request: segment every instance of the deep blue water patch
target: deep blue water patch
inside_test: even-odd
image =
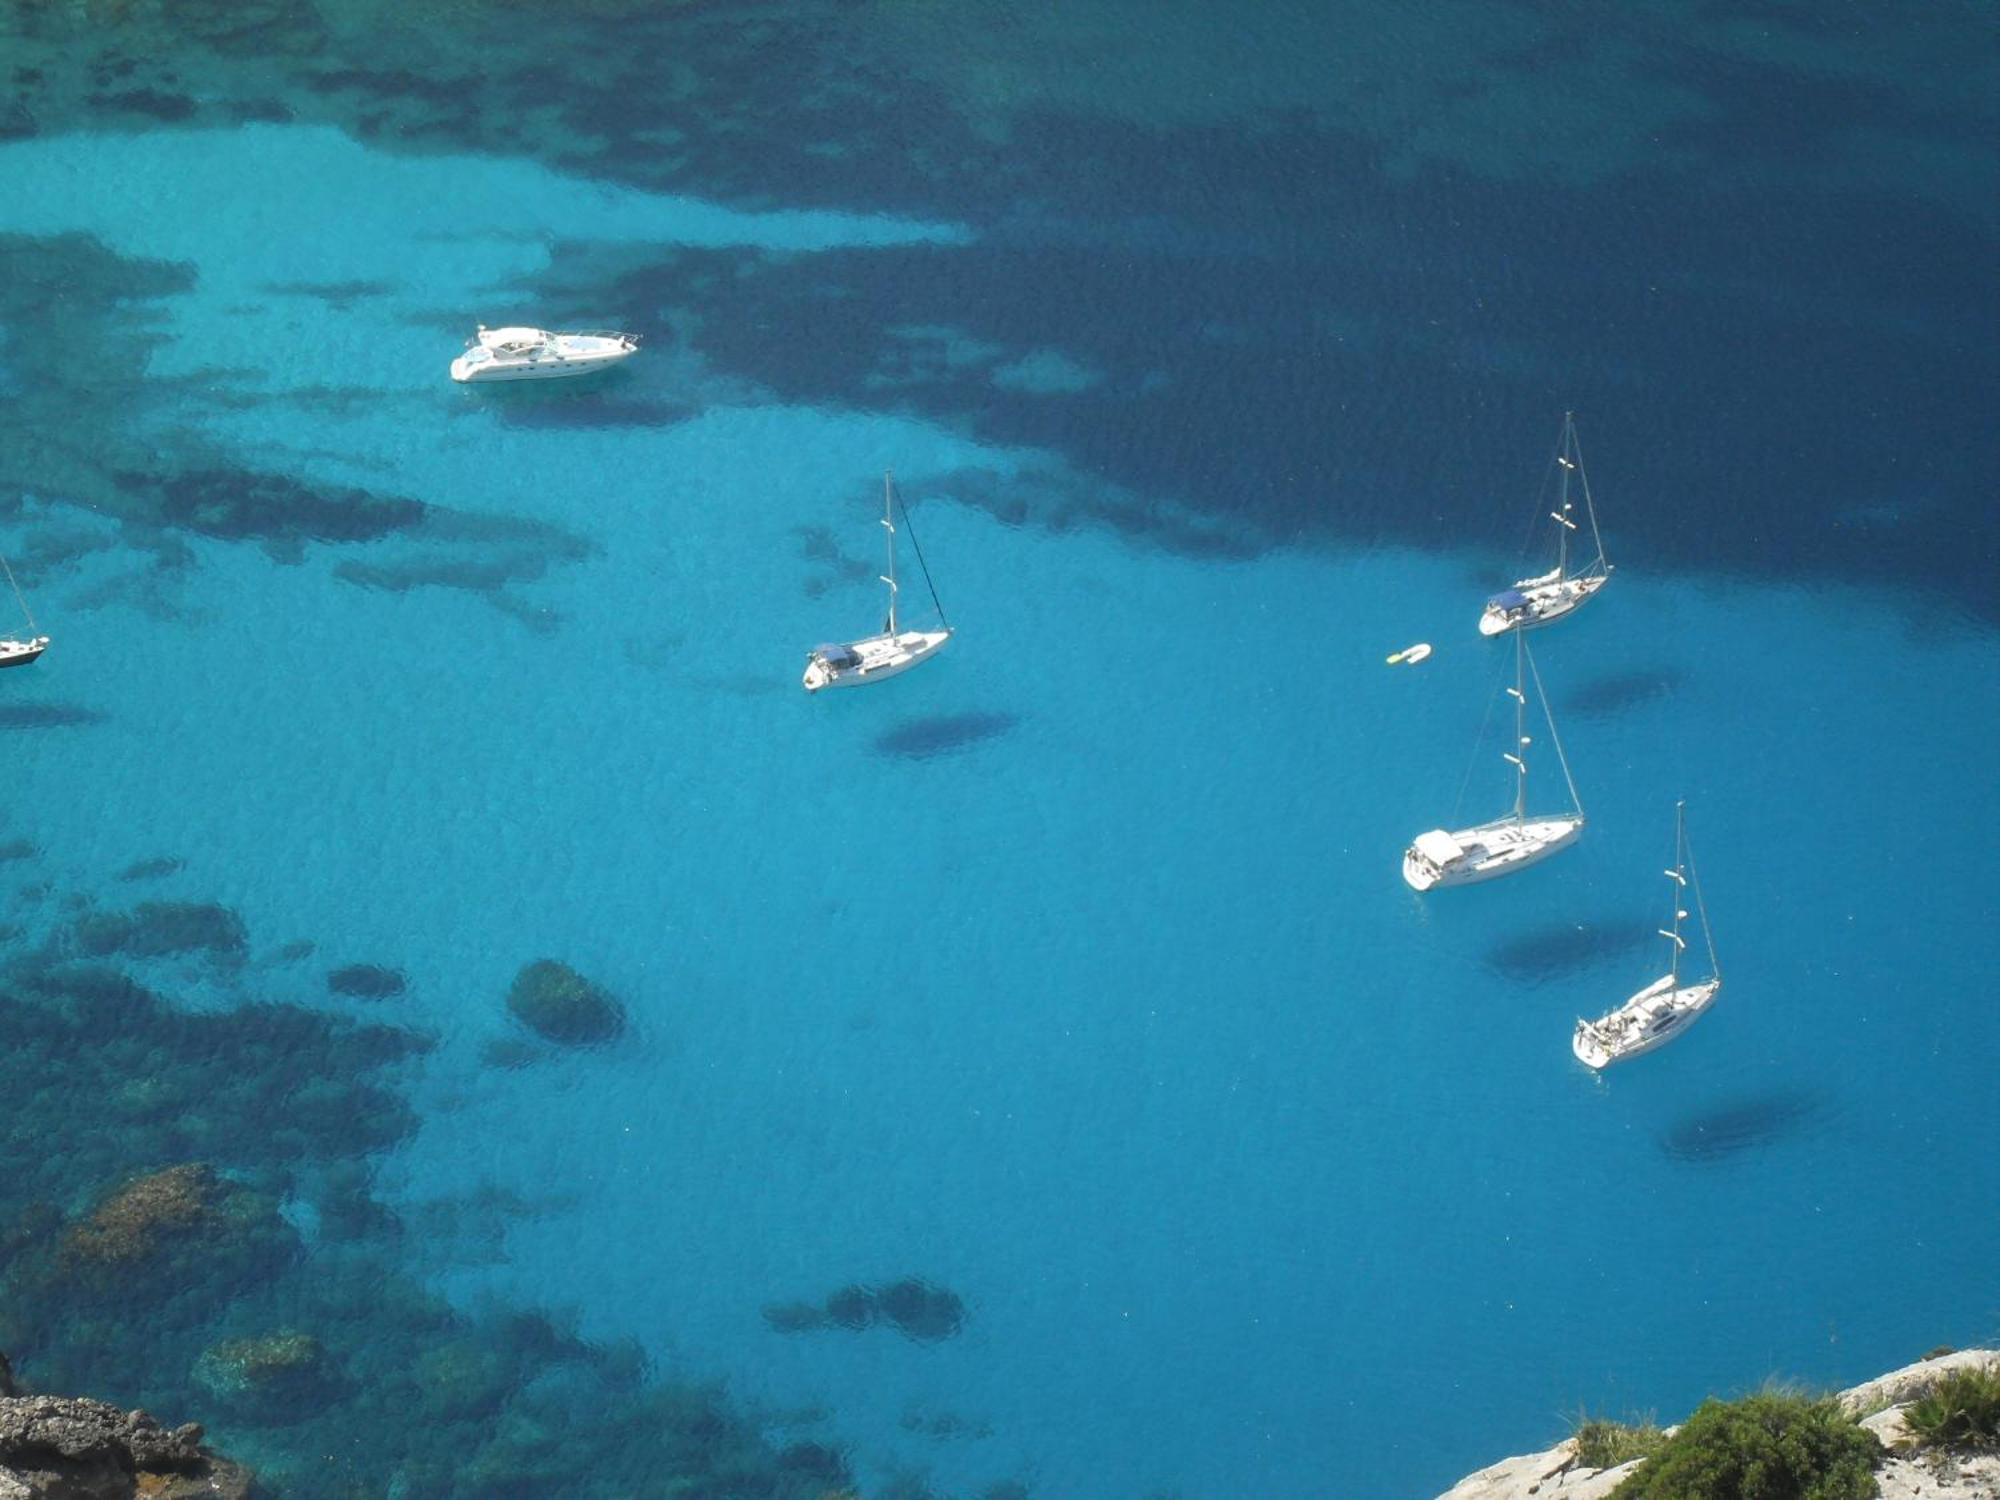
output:
[[[874,749],[881,754],[912,759],[922,759],[967,749],[1005,734],[1018,722],[1017,716],[1008,713],[971,711],[930,716],[901,722],[883,731],[874,740]]]
[[[1583,682],[1566,692],[1559,702],[1565,719],[1571,716],[1595,717],[1616,715],[1646,704],[1669,699],[1684,682],[1684,674],[1676,667],[1662,666],[1634,671],[1623,671]]]
[[[1813,1092],[1795,1089],[1780,1089],[1759,1096],[1726,1102],[1682,1118],[1663,1132],[1658,1140],[1661,1150],[1672,1159],[1692,1164],[1716,1164],[1782,1141],[1819,1122],[1827,1114],[1828,1104]]]
[[[1652,926],[1603,918],[1582,922],[1562,922],[1530,928],[1491,946],[1484,956],[1487,966],[1517,983],[1536,984],[1561,979],[1626,959],[1656,935]]]
[[[108,716],[102,711],[82,705],[66,703],[30,702],[26,703],[0,703],[0,731],[88,727],[106,722]]]
[[[117,879],[128,882],[156,880],[177,873],[186,867],[186,860],[177,857],[162,856],[135,862],[118,872]]]

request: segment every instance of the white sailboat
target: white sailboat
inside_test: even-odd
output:
[[[48,647],[51,638],[38,632],[33,616],[4,556],[0,556],[0,569],[4,569],[6,578],[26,621],[28,633],[25,638],[0,638],[0,669],[28,664],[38,659]]]
[[[1573,1053],[1594,1070],[1651,1051],[1683,1033],[1715,1000],[1722,982],[1689,843],[1685,831],[1684,803],[1677,803],[1675,865],[1664,873],[1673,884],[1671,928],[1659,930],[1670,943],[1670,971],[1635,994],[1623,1005],[1594,1022],[1578,1019],[1573,1035]],[[1682,902],[1691,888],[1709,960],[1709,977],[1684,984],[1681,969],[1687,945],[1681,934],[1681,925],[1689,915]]]
[[[1559,484],[1558,505],[1549,515],[1556,524],[1557,552],[1555,568],[1534,577],[1520,580],[1488,600],[1479,622],[1480,634],[1491,637],[1512,630],[1537,628],[1569,614],[1595,595],[1606,583],[1612,570],[1605,554],[1571,413],[1566,412],[1556,455]],[[1571,535],[1579,532],[1571,489],[1572,475],[1583,498],[1594,555],[1580,567],[1571,567]]]
[[[897,507],[892,474],[885,473],[883,526],[887,537],[888,572],[880,578],[888,587],[888,614],[883,632],[851,643],[818,645],[810,652],[802,683],[809,693],[828,687],[847,687],[885,680],[905,672],[942,649],[952,635],[912,529],[910,538],[938,614],[939,628],[932,630],[906,630],[899,628],[895,511]]]
[[[1502,757],[1514,767],[1516,792],[1512,812],[1499,819],[1458,831],[1434,830],[1419,835],[1404,853],[1402,869],[1405,881],[1417,891],[1489,880],[1523,869],[1570,845],[1579,835],[1586,821],[1540,681],[1522,634],[1516,633],[1516,683],[1504,690],[1514,701],[1514,747]],[[1571,811],[1530,815],[1527,811],[1528,768],[1526,754],[1531,739],[1525,732],[1525,681],[1532,677],[1571,802]]]

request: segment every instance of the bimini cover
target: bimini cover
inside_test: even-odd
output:
[[[1434,865],[1441,868],[1462,857],[1466,851],[1444,830],[1434,830],[1419,835],[1414,842],[1414,848]]]
[[[823,644],[814,648],[813,655],[830,666],[838,668],[846,668],[860,665],[860,657],[850,646],[843,644]]]
[[[479,332],[479,342],[488,349],[498,349],[510,346],[529,345],[543,343],[549,339],[549,335],[544,331],[530,327],[510,326],[496,329],[481,328]]]
[[[1526,595],[1517,589],[1509,589],[1492,596],[1488,602],[1490,606],[1509,611],[1523,607],[1529,602]]]

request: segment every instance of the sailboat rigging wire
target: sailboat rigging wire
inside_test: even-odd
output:
[[[937,594],[914,529],[910,511],[898,493],[895,499],[903,517],[904,529],[907,533],[913,550],[917,557],[941,624],[949,629],[949,623]]]
[[[1497,693],[1489,696],[1485,717],[1468,759],[1468,764],[1453,805],[1451,821],[1454,825],[1458,822],[1465,794],[1474,768],[1478,761],[1490,722],[1494,706],[1503,694]]]
[[[0,555],[0,569],[4,569],[8,582],[27,621],[30,633],[34,633],[36,626],[32,613],[4,555]]]
[[[1523,638],[1522,646],[1544,715],[1573,803],[1579,816],[1583,816],[1583,808],[1569,769],[1566,754],[1561,747],[1559,736],[1536,665],[1531,652],[1527,652]]]
[[[1697,911],[1700,917],[1705,941],[1711,962],[1712,973],[1719,980],[1720,976],[1719,965],[1706,911],[1690,842],[1686,842],[1686,860],[1695,896]]]
[[[1560,458],[1564,451],[1563,441],[1560,435],[1555,456],[1546,467],[1537,489],[1535,510],[1531,512],[1526,533],[1518,554],[1520,558],[1527,558],[1534,549],[1542,524],[1541,514],[1549,508],[1549,497],[1552,487],[1552,480],[1556,479],[1561,470]]]

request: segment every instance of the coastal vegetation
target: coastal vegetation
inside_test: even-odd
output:
[[[1582,1467],[1593,1470],[1608,1469],[1655,1454],[1666,1441],[1666,1435],[1650,1416],[1635,1422],[1626,1422],[1600,1417],[1579,1416],[1572,1438],[1576,1459]]]
[[[1869,1500],[1879,1492],[1874,1471],[1882,1445],[1834,1399],[1773,1390],[1726,1402],[1708,1399],[1654,1454],[1613,1492],[1613,1500]]]
[[[1952,1448],[1985,1449],[2000,1447],[2000,1367],[1963,1368],[1950,1372],[1904,1410],[1905,1429],[1921,1443]]]

